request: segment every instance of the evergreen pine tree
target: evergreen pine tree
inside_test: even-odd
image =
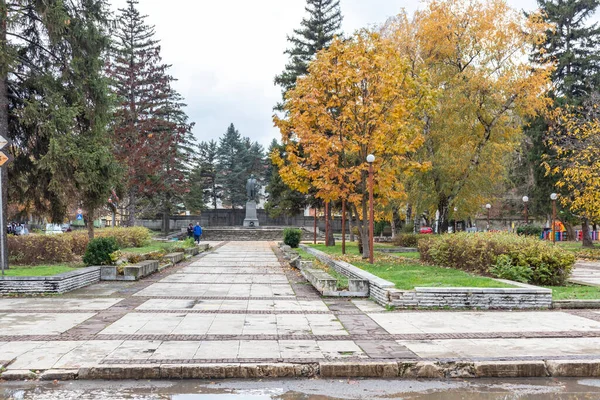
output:
[[[544,62],[552,61],[556,63],[556,69],[553,74],[553,78],[556,99],[563,98],[570,103],[575,102],[580,103],[581,99],[591,94],[590,89],[597,87],[600,80],[600,56],[597,47],[600,36],[600,28],[597,23],[589,24],[588,21],[595,13],[600,4],[600,0],[538,0],[538,6],[547,21],[554,26],[546,32],[546,40],[534,50],[533,60]]]
[[[110,149],[106,129],[110,105],[107,86],[102,73],[104,56],[108,46],[107,27],[108,8],[105,0],[85,0],[40,2],[28,0],[10,3],[0,0],[0,47],[0,101],[3,112],[8,102],[8,132],[4,131],[6,114],[0,117],[0,134],[13,140],[12,150],[16,162],[10,167],[11,200],[23,204],[27,212],[49,217],[52,221],[61,222],[67,215],[68,208],[81,204],[85,209],[89,221],[93,221],[95,213],[104,203],[118,175],[118,169]],[[90,237],[93,237],[93,224],[88,224]]]
[[[198,164],[203,185],[203,200],[205,204],[210,204],[212,208],[216,210],[218,206],[218,202],[222,196],[221,190],[217,182],[217,169],[218,145],[215,140],[211,140],[208,142],[203,142],[199,144],[198,160]]]
[[[216,181],[222,188],[222,198],[224,204],[233,208],[242,207],[246,201],[246,195],[245,184],[247,179],[246,162],[247,152],[242,138],[232,122],[226,132],[220,139],[217,154],[217,176]]]
[[[292,217],[302,212],[307,204],[307,196],[295,190],[290,189],[283,181],[280,176],[278,167],[272,163],[269,163],[266,179],[267,181],[266,191],[268,194],[268,200],[264,207],[271,218],[285,217]],[[283,157],[284,147],[278,143],[276,139],[273,139],[268,151],[271,154],[276,151]]]
[[[173,205],[181,202],[184,186],[192,151],[192,143],[191,126],[183,110],[184,105],[181,96],[171,87],[174,80],[167,72],[170,66],[162,63],[158,41],[154,39],[154,27],[145,24],[145,16],[141,15],[137,9],[138,0],[128,0],[126,8],[119,10],[118,26],[115,35],[112,65],[109,71],[113,79],[114,90],[120,104],[114,115],[114,131],[115,153],[127,169],[128,225],[134,225],[136,213],[141,212],[140,199],[145,199],[146,210],[158,207],[167,225],[167,214],[173,211]],[[166,225],[162,228],[168,230]]]
[[[293,35],[287,37],[288,42],[293,46],[284,52],[289,55],[289,61],[284,70],[281,74],[276,76],[274,80],[275,84],[282,87],[282,98],[291,89],[295,86],[297,78],[305,75],[308,71],[308,65],[318,51],[328,46],[336,35],[340,35],[340,29],[342,21],[342,16],[339,4],[339,0],[307,0],[307,4],[305,10],[309,15],[301,20],[301,29],[295,29]],[[282,104],[278,104],[275,108],[282,109]]]
[[[552,60],[556,63],[556,69],[553,73],[552,79],[554,84],[553,98],[556,106],[566,104],[579,104],[597,88],[600,82],[600,56],[597,50],[597,44],[600,40],[600,28],[597,23],[589,24],[588,20],[593,16],[600,4],[600,0],[538,0],[538,5],[546,20],[555,26],[546,32],[546,40],[533,50],[532,61],[545,62]],[[530,210],[532,215],[547,215],[551,212],[549,197],[551,193],[557,191],[555,185],[557,176],[547,176],[545,169],[541,166],[542,158],[549,150],[545,143],[549,126],[543,117],[538,117],[528,123],[524,130],[527,137],[528,156],[526,161],[529,165],[533,179],[527,191],[531,199]],[[562,218],[567,226],[572,217],[566,216]]]

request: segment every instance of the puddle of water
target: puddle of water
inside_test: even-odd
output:
[[[89,400],[93,399],[112,400],[292,400],[391,399],[424,400],[557,400],[600,399],[600,380],[589,379],[585,380],[526,379],[522,380],[458,380],[436,381],[372,380],[344,380],[307,379],[300,380],[190,381],[78,381],[53,383],[49,382],[8,382],[0,384],[0,400]]]

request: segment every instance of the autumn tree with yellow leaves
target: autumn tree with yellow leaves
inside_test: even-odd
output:
[[[422,169],[426,164],[410,159],[408,155],[417,151],[423,142],[423,126],[425,111],[432,106],[432,93],[424,73],[414,73],[409,60],[391,41],[377,33],[363,30],[347,39],[336,39],[328,49],[320,51],[310,66],[308,75],[297,80],[296,87],[288,92],[285,104],[286,118],[274,117],[275,125],[281,130],[286,159],[275,152],[272,157],[284,182],[294,189],[306,193],[312,189],[323,201],[346,200],[358,217],[363,243],[368,245],[368,189],[367,185],[368,173],[367,154],[375,154],[375,190],[379,204],[405,195],[401,178],[403,172]],[[367,245],[363,248],[363,256],[368,255],[369,249]]]
[[[544,161],[544,165],[548,174],[558,176],[557,187],[561,192],[569,194],[560,197],[561,204],[566,207],[575,215],[580,216],[582,223],[583,247],[594,247],[590,235],[590,221],[600,221],[600,94],[595,93],[581,106],[568,105],[554,109],[549,115],[550,127],[546,143],[552,151],[547,153]]]
[[[527,60],[533,44],[543,40],[545,31],[548,27],[539,16],[526,17],[506,4],[505,0],[430,0],[422,11],[417,11],[411,19],[405,12],[386,25],[382,31],[411,62],[414,73],[427,74],[433,87],[438,93],[434,109],[427,111],[423,130],[424,144],[414,159],[421,164],[430,163],[431,168],[414,175],[410,183],[410,204],[419,205],[421,211],[440,212],[440,232],[447,231],[451,210],[456,206],[461,217],[472,215],[494,196],[499,182],[505,178],[508,160],[521,141],[523,118],[535,115],[548,105],[546,93],[550,86],[551,65],[533,65]]]

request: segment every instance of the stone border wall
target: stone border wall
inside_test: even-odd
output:
[[[414,291],[391,290],[389,294],[390,298],[390,305],[402,308],[412,307],[435,308],[465,308],[488,309],[546,309],[552,307],[552,290],[528,285],[522,285],[515,282],[506,282],[520,287],[513,288],[490,288],[456,287],[439,288],[425,287],[416,287]]]
[[[325,253],[300,243],[301,248],[310,254],[314,255],[320,261],[326,264],[337,272],[351,279],[365,280],[369,282],[369,296],[381,305],[389,305],[389,298],[388,291],[395,288],[394,283],[385,280],[344,261],[334,260]]]
[[[77,269],[76,271],[72,271],[52,276],[40,277],[0,277],[0,294],[16,293],[23,294],[34,294],[43,293],[60,294],[81,288],[100,281],[100,267],[87,267]]]
[[[300,247],[340,273],[351,278],[365,279],[369,281],[369,296],[382,306],[392,306],[400,308],[464,308],[487,309],[546,309],[552,307],[552,290],[531,285],[505,280],[496,279],[496,280],[517,287],[511,288],[495,288],[451,287],[442,288],[434,287],[417,287],[413,290],[402,290],[396,289],[394,284],[343,261],[334,260],[325,253],[305,245],[300,245]]]

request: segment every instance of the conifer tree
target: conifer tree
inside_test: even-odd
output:
[[[223,189],[223,193],[222,197],[224,204],[232,208],[241,207],[246,203],[246,196],[245,183],[247,179],[246,171],[244,167],[245,149],[241,135],[232,122],[226,132],[220,139],[217,154],[217,182]]]
[[[217,170],[216,166],[218,154],[218,144],[214,139],[209,141],[200,143],[198,154],[198,166],[203,184],[203,200],[205,204],[211,204],[211,207],[216,210],[218,206],[218,202],[222,196],[221,190],[217,182]]]
[[[600,40],[600,28],[597,23],[589,23],[590,18],[594,15],[600,4],[599,0],[538,0],[538,5],[547,22],[552,24],[553,28],[546,31],[546,39],[535,48],[532,57],[533,61],[540,63],[551,61],[555,63],[556,68],[552,75],[554,107],[566,104],[579,105],[592,93],[597,90],[600,82],[600,55],[597,49],[597,44]],[[554,160],[553,150],[545,144],[549,128],[545,118],[540,116],[532,120],[525,128],[525,133],[528,138],[528,152],[527,159],[533,180],[528,192],[531,199],[530,210],[533,215],[547,215],[551,212],[549,198],[552,192],[557,191],[556,184],[560,177],[546,174],[546,170],[540,163],[545,154]],[[565,226],[570,227],[569,221],[564,218]]]
[[[298,77],[306,75],[308,71],[308,65],[318,51],[329,46],[335,36],[340,34],[340,29],[342,21],[342,16],[339,3],[339,0],[307,0],[305,11],[309,15],[301,20],[301,28],[295,29],[293,35],[286,38],[292,47],[286,50],[285,54],[289,55],[289,61],[284,70],[281,74],[276,76],[274,80],[275,84],[282,87],[282,95],[285,100],[285,94],[295,86]],[[276,109],[283,109],[283,104],[277,104]]]
[[[307,203],[307,196],[297,191],[292,189],[284,182],[279,174],[279,167],[271,162],[267,171],[266,181],[267,181],[266,191],[268,194],[268,200],[264,207],[271,218],[277,218],[282,216],[287,218],[297,215],[302,212]],[[277,153],[279,157],[284,157],[285,147],[281,145],[274,138],[268,150],[269,154]]]
[[[249,138],[241,136],[238,130],[231,124],[224,135],[220,138],[217,152],[216,175],[216,183],[220,192],[224,204],[233,208],[244,207],[247,199],[247,195],[245,187],[247,180],[251,174],[255,174],[259,187],[264,178],[265,169],[264,152],[262,146],[256,142],[253,143]]]
[[[167,224],[167,214],[173,211],[173,204],[182,201],[181,197],[185,189],[184,184],[192,149],[193,138],[191,134],[192,125],[188,122],[181,96],[172,88],[173,78],[167,72],[170,66],[162,62],[158,41],[154,37],[154,27],[145,24],[145,16],[141,15],[137,9],[138,0],[128,0],[126,8],[119,10],[118,26],[115,35],[112,65],[109,71],[113,79],[114,90],[119,102],[114,117],[114,139],[116,155],[126,167],[128,224],[134,225],[136,213],[141,212],[140,199],[146,199],[146,208],[159,207]],[[165,224],[162,229],[169,229]]]
[[[6,116],[0,117],[0,134],[13,140],[11,151],[16,159],[10,168],[11,200],[23,204],[26,210],[48,217],[55,222],[63,222],[69,206],[82,205],[86,210],[90,237],[93,237],[93,220],[95,211],[103,204],[116,178],[118,171],[108,144],[106,126],[110,105],[106,83],[102,75],[103,61],[108,42],[106,33],[108,10],[105,0],[85,0],[40,2],[27,0],[16,2],[0,1],[0,72],[0,107],[4,112],[8,103],[8,133],[5,126]]]

